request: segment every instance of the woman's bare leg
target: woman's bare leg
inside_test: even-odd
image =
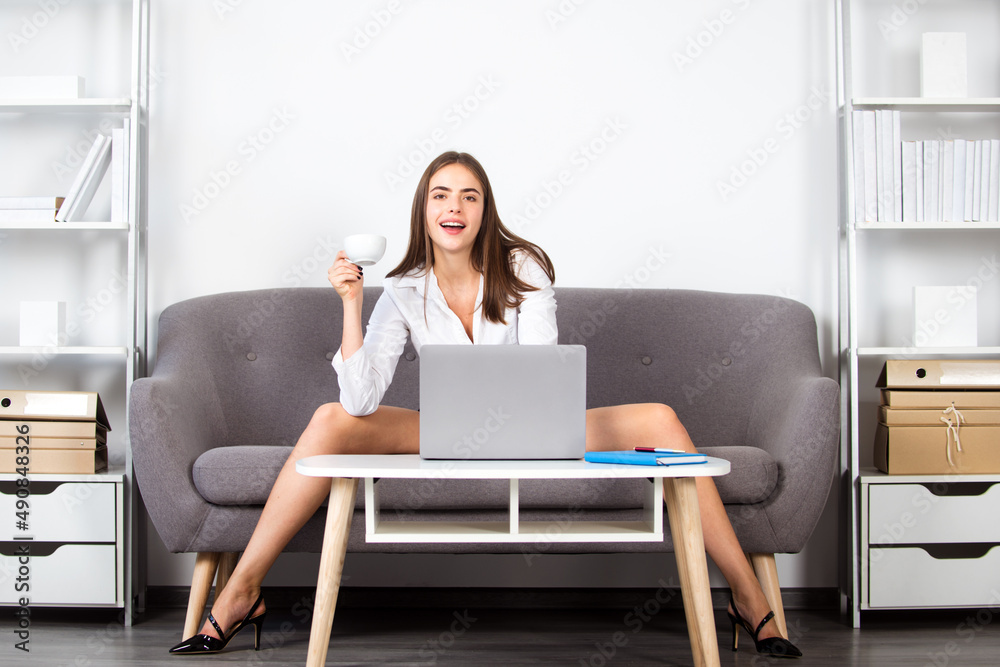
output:
[[[660,404],[635,404],[592,409],[587,411],[586,444],[588,450],[607,450],[630,449],[636,445],[696,451],[688,433],[671,408]],[[770,608],[757,579],[738,541],[712,478],[698,477],[696,483],[706,551],[729,583],[741,614],[754,625],[767,614]],[[761,630],[760,639],[781,635],[773,620]]]
[[[319,407],[299,439],[276,480],[254,532],[229,581],[213,603],[212,614],[225,632],[243,619],[257,598],[264,577],[286,545],[323,503],[330,493],[330,479],[304,476],[295,471],[295,463],[302,457],[323,454],[376,454],[417,453],[419,437],[419,412],[386,406],[365,417],[352,417],[336,402]],[[207,620],[200,632],[214,637],[218,634]]]

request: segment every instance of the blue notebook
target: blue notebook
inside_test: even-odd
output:
[[[639,452],[632,450],[622,450],[620,451],[600,451],[586,452],[584,459],[589,462],[626,464],[635,465],[682,465],[707,463],[707,455],[696,453],[672,453],[650,452]]]

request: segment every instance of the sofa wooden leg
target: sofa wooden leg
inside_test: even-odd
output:
[[[189,638],[198,632],[211,587],[215,576],[221,554],[217,552],[198,552],[193,575],[183,633],[182,638]]]
[[[774,553],[750,553],[749,558],[752,566],[765,595],[774,613],[778,627],[783,636],[788,637],[788,632],[784,612]]]
[[[215,598],[218,598],[220,592],[224,589],[236,566],[240,554],[236,552],[225,552],[220,555],[215,582]]]

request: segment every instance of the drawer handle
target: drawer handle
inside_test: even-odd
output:
[[[0,555],[11,557],[16,556],[24,555],[23,549],[26,545],[30,550],[28,555],[32,557],[44,557],[51,556],[56,550],[65,545],[74,543],[48,542],[20,541],[14,541],[10,542],[0,542]]]
[[[926,553],[937,560],[974,559],[978,559],[983,557],[991,551],[997,545],[986,543],[987,544],[975,543],[960,543],[956,544],[919,545]]]
[[[936,496],[941,497],[964,496],[981,496],[988,492],[996,483],[992,482],[940,482],[936,483],[925,483],[919,484]]]
[[[31,495],[48,495],[54,492],[60,486],[65,482],[49,482],[31,481],[29,487]],[[13,496],[16,495],[18,487],[16,481],[11,480],[9,481],[0,481],[0,494]]]

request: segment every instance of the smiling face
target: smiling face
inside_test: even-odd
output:
[[[426,207],[426,228],[435,253],[470,253],[481,226],[484,208],[483,186],[470,170],[461,164],[454,163],[443,167],[430,177]]]

